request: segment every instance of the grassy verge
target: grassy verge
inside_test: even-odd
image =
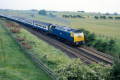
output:
[[[35,64],[29,59],[17,44],[10,36],[6,30],[5,32],[5,30],[1,24],[0,22],[0,80],[51,80],[51,78]]]
[[[43,62],[48,66],[53,69],[56,69],[59,65],[63,64],[67,64],[69,61],[70,60],[66,54],[57,49],[56,49],[52,46],[48,44],[42,40],[38,39],[37,37],[33,35],[29,32],[26,30],[22,28],[20,30],[21,33],[16,35],[19,36],[24,37],[29,43],[30,41],[30,45],[34,46],[32,47],[34,48],[29,50],[33,53],[34,53],[35,56],[41,60],[43,61],[41,62]]]

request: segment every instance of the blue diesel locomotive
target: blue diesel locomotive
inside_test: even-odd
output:
[[[48,34],[52,35],[58,39],[65,41],[67,43],[69,43],[76,46],[79,46],[83,45],[84,41],[84,33],[80,30],[75,29],[68,27],[57,25],[56,25],[49,23],[39,21],[35,20],[28,19],[20,17],[13,16],[9,15],[6,15],[0,14],[0,17],[8,19],[22,24],[30,26],[36,29],[44,31],[47,35]]]

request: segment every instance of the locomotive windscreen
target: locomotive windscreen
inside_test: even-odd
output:
[[[82,31],[80,30],[75,30],[75,29],[71,31],[74,33],[82,33]]]

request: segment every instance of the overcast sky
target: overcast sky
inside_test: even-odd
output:
[[[36,9],[40,10],[41,9],[49,10],[64,11],[74,11],[83,10],[87,12],[101,12],[103,13],[108,12],[112,13],[116,12],[120,13],[120,0],[0,0],[0,9],[8,9],[23,10]]]

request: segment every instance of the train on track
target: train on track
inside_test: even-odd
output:
[[[80,30],[74,29],[69,27],[57,25],[55,24],[48,23],[35,20],[24,18],[10,15],[6,15],[0,14],[0,17],[3,18],[11,20],[21,24],[23,24],[38,30],[40,30],[47,34],[51,35],[60,40],[65,41],[63,42],[68,43],[75,46],[82,46],[84,43],[84,33]]]

